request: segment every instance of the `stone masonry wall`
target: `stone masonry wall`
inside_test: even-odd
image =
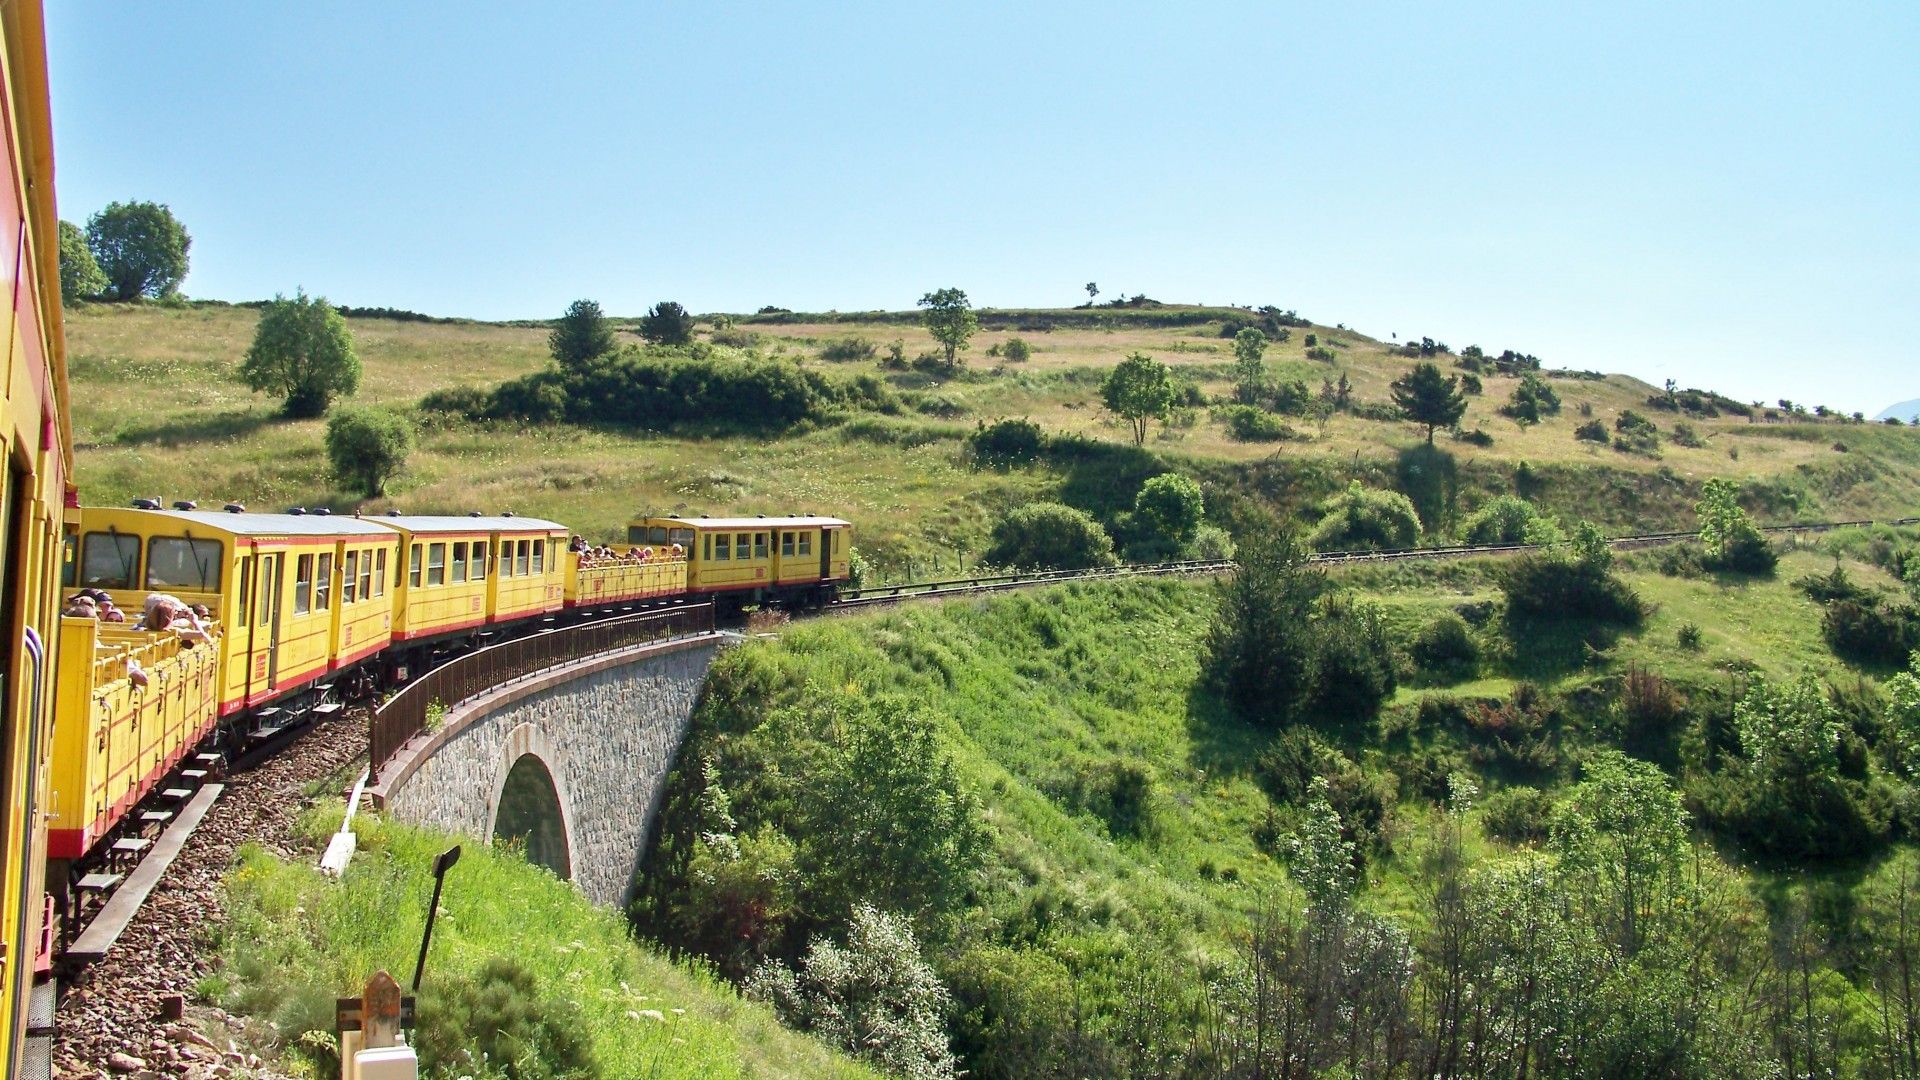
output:
[[[665,777],[679,751],[706,670],[725,639],[713,636],[646,646],[557,668],[455,706],[433,737],[416,740],[384,770],[375,797],[399,820],[438,826],[479,838],[490,838],[507,772],[523,753],[534,753],[545,762],[558,790],[576,887],[598,904],[625,904],[663,790]]]

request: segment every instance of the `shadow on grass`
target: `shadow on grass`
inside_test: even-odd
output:
[[[113,440],[119,445],[177,447],[224,441],[248,435],[285,417],[276,412],[254,409],[192,415],[150,423],[132,423],[120,428]]]
[[[1623,635],[1624,629],[1581,619],[1547,619],[1510,616],[1506,629],[1514,647],[1502,672],[1518,679],[1548,684],[1570,674],[1599,666],[1603,662],[1600,655],[1617,643]]]
[[[1213,775],[1248,775],[1259,753],[1270,743],[1273,732],[1246,721],[1237,715],[1227,701],[1203,679],[1196,681],[1188,691],[1187,706],[1191,764]]]

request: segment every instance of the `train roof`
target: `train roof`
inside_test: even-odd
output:
[[[568,532],[568,526],[548,520],[516,516],[401,515],[387,514],[362,519],[370,522],[415,533],[530,532]]]
[[[663,521],[680,523],[698,529],[744,530],[763,528],[829,527],[850,526],[850,521],[831,517],[803,515],[778,517],[723,517],[719,518],[667,516],[643,518],[636,521]]]
[[[243,536],[306,536],[351,535],[376,536],[391,533],[369,520],[348,516],[275,514],[246,512],[155,510],[113,507],[82,507],[83,528],[89,518],[129,516],[158,531],[175,522],[211,531]]]

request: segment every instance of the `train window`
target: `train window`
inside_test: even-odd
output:
[[[743,561],[747,560],[749,556],[750,534],[740,533],[735,536],[736,558]]]
[[[311,592],[313,580],[313,571],[314,555],[302,555],[297,558],[294,603],[294,615],[306,614],[311,608]]]
[[[172,537],[155,537],[149,543],[145,586],[150,590],[176,590],[207,593],[218,592],[220,587],[223,547],[218,540]]]
[[[668,530],[664,527],[654,526],[647,529],[646,543],[655,546],[661,546],[668,543]]]
[[[346,552],[342,584],[342,599],[343,605],[355,604],[359,595],[359,551],[354,550]]]
[[[627,542],[631,545],[637,545],[647,543],[646,538],[648,531],[644,526],[629,526],[627,532]]]
[[[376,578],[374,571],[375,552],[370,549],[360,553],[361,557],[359,577],[359,595],[362,601],[370,599],[375,595],[374,591]]]
[[[712,547],[712,540],[711,536],[703,537],[703,549],[702,558],[707,561],[711,561],[713,556]]]
[[[408,582],[410,587],[417,588],[422,585],[423,544],[416,543],[411,545],[409,560],[409,571]]]
[[[753,533],[753,543],[754,559],[759,560],[765,560],[768,556],[768,533]]]
[[[532,543],[532,572],[536,575],[544,574],[544,556],[546,543],[544,539],[535,539]]]
[[[376,572],[374,578],[374,596],[384,596],[385,592],[386,567],[387,563],[387,552],[384,548],[376,551]]]
[[[484,580],[487,575],[487,562],[488,544],[476,541],[471,547],[469,562],[469,578],[474,581]]]
[[[692,550],[694,534],[692,529],[671,529],[668,533],[668,543],[673,544],[680,544],[686,552]]]
[[[446,543],[429,544],[426,559],[426,584],[430,587],[445,584]]]
[[[251,609],[251,572],[254,560],[250,558],[241,559],[239,567],[239,581],[236,593],[236,626],[247,626]]]
[[[333,563],[334,558],[332,553],[318,555],[318,568],[315,580],[315,590],[314,609],[327,611],[330,607]]]
[[[138,536],[101,532],[93,532],[86,535],[79,582],[86,587],[109,589],[134,589],[135,571],[139,555],[140,541]]]
[[[465,581],[467,576],[467,562],[468,542],[457,542],[452,545],[452,549],[450,569],[451,573],[450,580],[457,583]]]
[[[712,557],[714,561],[731,561],[731,534],[721,533],[714,536],[714,551]]]
[[[277,597],[273,594],[278,585],[282,556],[269,555],[262,557],[259,585],[258,625],[265,626],[272,620],[277,604]]]
[[[803,557],[812,554],[812,541],[813,533],[809,531],[802,531],[798,533],[797,544],[797,554]]]
[[[795,546],[794,533],[790,531],[782,531],[780,553],[783,558],[792,558],[795,553]]]
[[[530,572],[530,555],[531,545],[529,540],[519,540],[517,544],[515,560],[515,571],[517,576],[527,576]]]

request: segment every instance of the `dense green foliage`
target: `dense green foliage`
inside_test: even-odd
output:
[[[639,331],[642,338],[651,344],[665,346],[682,346],[692,343],[696,323],[693,317],[679,302],[667,300],[656,303],[640,320]]]
[[[1282,441],[1298,438],[1298,433],[1280,417],[1255,405],[1234,404],[1216,410],[1216,415],[1224,422],[1231,437],[1242,442]]]
[[[188,272],[191,237],[165,204],[137,201],[112,203],[88,219],[87,244],[106,282],[105,297],[113,300],[160,299],[175,295]]]
[[[1143,445],[1149,421],[1166,418],[1175,398],[1175,389],[1169,367],[1139,352],[1126,357],[1110,371],[1101,385],[1102,400],[1108,410],[1129,422],[1136,446]]]
[[[1205,502],[1200,485],[1190,477],[1175,473],[1164,473],[1147,480],[1136,496],[1132,521],[1151,549],[1171,555],[1183,553],[1191,547],[1204,520]]]
[[[291,300],[279,295],[262,311],[252,342],[238,370],[238,378],[252,390],[280,395],[286,415],[297,418],[321,416],[336,397],[352,395],[359,387],[363,369],[345,321],[324,297],[310,298],[302,290]]]
[[[325,440],[328,457],[337,480],[346,488],[370,497],[383,496],[389,480],[399,473],[415,443],[415,432],[405,417],[389,411],[373,409],[342,409],[329,418]]]
[[[557,366],[563,371],[583,370],[592,361],[616,348],[614,334],[597,301],[582,299],[572,302],[547,337],[549,353]]]
[[[422,1017],[417,1047],[423,1068],[444,1075],[496,1072],[510,1080],[589,1080],[603,1075],[592,1054],[590,1042],[565,1012],[540,997],[536,976],[509,957],[494,957],[486,960],[474,974],[438,979],[429,984],[418,1007]]]
[[[1235,359],[1233,371],[1235,396],[1238,403],[1250,406],[1260,403],[1266,389],[1267,377],[1263,358],[1267,343],[1266,335],[1259,329],[1249,327],[1238,331],[1233,340]]]
[[[994,526],[991,545],[982,558],[988,565],[1027,569],[1077,569],[1107,565],[1115,562],[1112,540],[1101,525],[1085,512],[1059,503],[1035,502],[1014,509]]]
[[[1712,478],[1705,482],[1696,510],[1699,520],[1700,541],[1706,556],[1707,567],[1745,573],[1771,573],[1776,565],[1777,556],[1739,501],[1739,490],[1737,484],[1723,478]]]
[[[1466,543],[1477,545],[1515,545],[1528,542],[1528,533],[1540,516],[1533,504],[1525,499],[1515,495],[1501,495],[1484,504],[1465,520],[1462,537]]]
[[[1342,493],[1333,497],[1321,506],[1323,516],[1311,534],[1311,546],[1318,551],[1397,550],[1412,548],[1418,544],[1421,528],[1420,518],[1410,498],[1398,492],[1366,489],[1356,480]]]
[[[1507,404],[1501,407],[1501,413],[1524,424],[1538,423],[1544,418],[1559,414],[1562,404],[1559,395],[1545,379],[1532,371],[1522,375],[1520,382],[1513,391]]]
[[[1580,522],[1570,534],[1549,544],[1545,551],[1516,558],[1500,579],[1509,617],[1516,620],[1585,621],[1608,626],[1637,626],[1645,616],[1645,606],[1631,587],[1611,573],[1613,553],[1601,531],[1590,523]]]
[[[59,276],[62,300],[69,305],[97,297],[107,288],[107,279],[87,245],[86,235],[73,223],[61,219],[58,224]]]
[[[1467,406],[1466,395],[1459,388],[1457,375],[1445,375],[1432,362],[1421,362],[1405,375],[1393,381],[1390,387],[1393,402],[1409,419],[1426,427],[1427,443],[1432,445],[1434,430],[1438,427],[1450,427],[1459,421]]]

